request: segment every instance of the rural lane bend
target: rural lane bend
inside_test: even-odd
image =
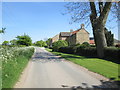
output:
[[[75,86],[79,86],[86,87],[81,83],[85,83],[89,86],[87,87],[92,87],[92,85],[99,85],[101,84],[100,80],[99,80],[92,75],[91,75],[83,70],[80,69],[79,66],[68,61],[58,57],[59,56],[54,55],[47,51],[43,48],[35,47],[35,51],[34,55],[28,65],[24,71],[22,76],[21,77],[19,81],[15,86],[15,88],[62,88],[62,85]]]

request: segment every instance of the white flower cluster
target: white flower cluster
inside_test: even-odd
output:
[[[29,49],[33,48],[31,47],[10,47],[8,48],[0,48],[0,61],[4,61],[6,64],[8,61],[9,60],[13,60],[14,59],[15,61],[16,57],[17,57],[21,54],[25,54],[23,53],[30,50]],[[29,52],[28,51],[28,53],[29,53]]]

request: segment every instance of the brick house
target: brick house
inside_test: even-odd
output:
[[[73,31],[74,30],[70,30],[70,32],[61,32],[52,38],[51,42],[53,43],[54,42],[60,40],[65,40],[70,44],[68,45],[82,44],[84,42],[88,42],[89,44],[89,32],[86,31],[84,27],[84,23],[83,25],[82,23],[80,29]]]

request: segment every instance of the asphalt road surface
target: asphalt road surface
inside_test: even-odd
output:
[[[88,87],[92,87],[93,85],[97,85],[97,86],[101,84],[100,80],[99,80],[92,75],[87,72],[84,71],[84,69],[79,68],[79,66],[61,58],[52,54],[44,49],[44,48],[35,47],[35,53],[32,59],[29,63],[28,65],[22,74],[23,74],[20,79],[18,83],[14,86],[17,88],[63,88],[62,86],[64,85],[70,87],[74,86],[78,86],[87,87],[83,84],[87,84]]]

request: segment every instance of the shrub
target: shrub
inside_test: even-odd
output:
[[[65,47],[60,47],[58,51],[63,53],[74,54],[75,52],[75,48],[72,46],[69,46]]]
[[[80,44],[82,45],[76,46],[76,48],[75,53],[81,55],[82,55],[84,48],[86,48],[86,45],[84,44]]]
[[[96,47],[87,47],[89,48],[84,48],[83,53],[84,56],[95,57],[97,57],[97,52]]]
[[[119,60],[120,58],[120,49],[113,47],[115,48],[109,48],[111,47],[107,48],[109,47],[105,48],[104,47],[104,52],[105,58],[107,58],[111,60],[114,60],[115,62],[119,62],[118,58]]]
[[[87,47],[90,47],[90,44],[88,42],[85,42],[81,44],[85,46]]]
[[[84,49],[85,48],[90,47],[89,43],[88,42],[84,42],[83,44],[75,46],[77,47],[75,48],[79,50],[79,51]]]
[[[0,48],[0,59],[2,62],[2,88],[12,88],[16,82],[18,80],[21,73],[27,64],[29,60],[33,54],[34,52],[34,48],[30,47],[7,47],[5,48]]]
[[[42,40],[35,42],[35,44],[36,46],[43,47],[47,46],[46,42]]]
[[[9,41],[5,41],[1,44],[6,46],[9,45]]]
[[[82,44],[81,45],[75,46],[60,47],[59,50],[60,52],[65,53],[71,54],[75,54],[83,56],[92,57],[97,57],[97,52],[96,47],[86,47],[86,45]],[[104,59],[117,63],[120,63],[119,58],[120,60],[120,48],[112,47],[106,47],[108,48],[104,48],[104,55],[105,55]]]
[[[68,42],[64,40],[60,40],[58,41],[53,43],[52,45],[53,47],[52,46],[53,50],[54,51],[59,51],[57,50],[61,47],[68,46]]]
[[[79,43],[74,46],[79,46],[80,44]]]
[[[90,56],[95,57],[97,56],[97,51],[95,47],[86,47],[83,45],[76,48],[76,54],[84,56],[89,56],[92,57]]]
[[[20,47],[26,47],[26,45],[17,45]]]

